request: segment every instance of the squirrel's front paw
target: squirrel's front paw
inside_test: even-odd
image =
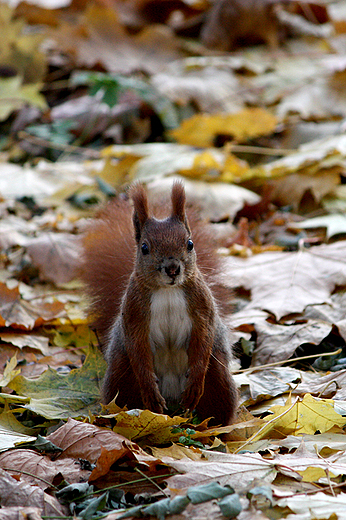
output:
[[[158,389],[159,388],[149,388],[151,389],[147,389],[147,391],[143,397],[143,401],[145,408],[155,413],[163,413],[166,408],[166,404],[165,400],[160,393]]]
[[[195,409],[200,399],[203,394],[204,389],[204,385],[195,383],[187,386],[182,396],[182,403],[184,407],[185,408],[191,410],[191,411]]]

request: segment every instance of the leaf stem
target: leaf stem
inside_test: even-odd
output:
[[[336,351],[326,353],[303,356],[291,359],[284,360],[256,366],[245,369],[241,369],[233,372],[233,374],[242,373],[246,372],[251,373],[256,371],[260,371],[264,369],[288,363],[292,363],[303,360],[327,356],[332,356],[340,354],[343,350],[341,348]]]

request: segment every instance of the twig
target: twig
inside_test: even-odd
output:
[[[302,360],[321,357],[338,355],[342,352],[341,348],[336,351],[320,354],[309,355],[280,361],[252,367],[245,369],[241,369],[233,372],[233,374],[241,373],[246,372],[251,373],[256,371],[260,371],[264,369],[288,363],[294,363]]]
[[[235,144],[230,143],[229,147],[231,152],[238,152],[251,153],[261,155],[273,155],[271,156],[281,155],[279,156],[289,155],[297,152],[297,150],[292,149],[288,149],[278,148],[278,149],[266,147],[256,146],[245,145]]]
[[[289,408],[280,414],[264,424],[261,428],[248,439],[244,444],[234,451],[234,453],[238,453],[239,451],[243,450],[245,446],[246,446],[250,443],[266,428],[273,422],[278,421],[276,420],[280,418],[289,412],[295,405],[298,400],[298,396]]]
[[[167,498],[169,498],[168,494],[150,477],[146,475],[140,470],[137,468],[135,468],[136,473],[137,472],[150,482]]]
[[[52,142],[38,137],[30,134],[24,131],[20,131],[18,134],[18,137],[34,144],[40,146],[65,152],[72,153],[78,152],[86,155],[94,159],[100,159],[100,154],[98,151],[73,145],[68,145],[53,143]]]
[[[1,469],[14,473],[21,473],[29,476],[35,479],[39,480],[52,487],[56,490],[58,490],[58,488],[50,482],[41,477],[38,476],[26,471],[17,469],[13,469],[5,467],[4,467]]]

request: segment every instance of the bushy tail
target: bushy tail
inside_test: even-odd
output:
[[[129,202],[123,199],[108,203],[105,207],[88,226],[82,238],[83,250],[81,278],[85,285],[85,291],[89,300],[89,315],[92,327],[96,330],[101,342],[112,325],[120,307],[123,294],[130,276],[134,268],[135,254],[136,249],[132,221],[132,209]]]

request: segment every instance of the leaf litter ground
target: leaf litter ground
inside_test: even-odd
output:
[[[0,517],[11,520],[21,515],[39,519],[44,517],[113,518],[143,516],[181,518],[288,518],[292,520],[323,518],[346,519],[344,485],[346,472],[345,443],[346,406],[345,235],[345,177],[344,20],[342,0],[330,6],[310,5],[315,18],[300,16],[301,38],[285,39],[275,52],[267,47],[246,47],[221,55],[202,47],[198,38],[186,40],[166,14],[154,20],[145,0],[120,12],[107,6],[75,3],[64,10],[20,4],[15,11],[2,3],[0,17],[6,27],[0,46],[6,71],[0,73],[1,129],[0,188],[1,196],[0,363],[3,368],[0,399]],[[241,404],[236,424],[213,429],[188,417],[158,415],[145,410],[120,410],[115,403],[105,409],[100,404],[100,385],[106,365],[96,346],[97,338],[88,330],[81,285],[75,280],[80,252],[78,235],[101,202],[121,192],[136,178],[148,184],[150,196],[157,198],[167,191],[172,176],[184,176],[188,197],[214,229],[223,259],[223,284],[234,292],[234,309],[226,318],[233,330],[237,363],[234,368]],[[188,25],[204,8],[180,4],[179,15]],[[243,17],[251,15],[242,2]]]

